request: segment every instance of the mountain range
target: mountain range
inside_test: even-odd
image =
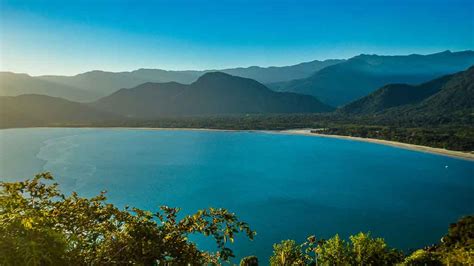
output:
[[[364,97],[346,105],[338,110],[341,113],[356,115],[365,115],[378,113],[390,108],[417,103],[438,92],[454,75],[447,75],[419,85],[399,84],[388,84]]]
[[[295,65],[279,67],[261,67],[255,66],[244,68],[233,68],[218,70],[211,70],[197,71],[193,70],[185,71],[170,71],[158,69],[140,69],[128,72],[109,72],[96,70],[72,76],[57,76],[51,75],[32,77],[25,74],[18,74],[7,72],[0,72],[0,96],[13,96],[28,93],[34,93],[60,97],[74,101],[79,101],[84,102],[96,100],[101,97],[106,96],[116,91],[121,88],[131,88],[147,82],[155,82],[159,83],[168,82],[176,82],[185,84],[189,84],[195,81],[205,73],[218,71],[232,75],[254,79],[263,83],[269,83],[287,81],[294,79],[306,77],[323,68],[343,61],[344,60],[330,60],[320,61],[316,60]]]
[[[37,77],[33,77],[26,74],[20,74],[8,72],[0,72],[0,96],[16,96],[24,94],[37,94],[46,95],[54,97],[59,97],[73,101],[78,101],[83,102],[92,101],[100,96],[100,94],[93,91],[79,88],[42,79]]]
[[[327,112],[335,109],[320,102],[311,96],[282,92],[274,92],[255,80],[234,76],[220,72],[210,72],[203,75],[196,81],[189,85],[174,82],[164,83],[146,83],[130,89],[122,89],[91,104],[94,108],[132,118],[150,119],[162,116],[176,116],[230,114],[263,113],[302,113]]]
[[[288,91],[276,91],[255,80],[221,72],[199,71],[170,71],[141,69],[136,71],[119,73],[92,71],[72,77],[49,76],[35,77],[7,72],[0,73],[0,97],[0,122],[2,127],[35,125],[84,124],[93,122],[118,120],[137,121],[150,120],[165,117],[220,115],[311,113],[330,112],[334,110],[327,102],[344,105],[337,110],[337,114],[347,116],[369,117],[373,120],[395,121],[451,119],[471,121],[473,110],[474,51],[446,52],[428,55],[390,56],[362,55],[343,61],[316,61],[288,67],[231,69],[245,75],[256,75],[262,71],[271,76],[281,71],[290,73],[282,79],[320,67],[312,76],[280,84],[298,84],[307,86]],[[158,79],[181,79],[186,83],[170,82],[142,82],[151,78]],[[79,86],[105,86],[106,90],[86,89]],[[455,73],[465,66],[467,70]],[[378,89],[371,89],[381,83]]]
[[[292,92],[314,96],[326,104],[334,106],[342,106],[350,102],[367,95],[383,85],[394,83],[418,84],[440,76],[463,70],[474,64],[474,51],[454,52],[447,51],[439,53],[426,55],[389,56],[369,55],[361,55],[345,60],[337,60],[313,61],[285,67],[264,67],[231,68],[218,71],[236,76],[250,78],[265,84],[270,88],[277,91]],[[32,93],[64,98],[72,101],[91,102],[115,92],[122,88],[132,88],[148,82],[160,83],[169,82],[176,82],[184,84],[190,84],[206,73],[215,72],[210,70],[200,71],[191,70],[187,71],[171,71],[156,69],[140,69],[130,72],[118,72],[92,71],[72,76],[40,76],[34,77],[26,75],[7,72],[0,72],[0,96],[12,96]]]
[[[427,55],[390,56],[368,55],[360,55],[347,60],[338,64],[333,65],[316,72],[308,78],[300,79],[282,83],[270,84],[270,87],[278,91],[287,91],[311,95],[314,96],[323,102],[333,106],[342,106],[366,95],[387,84],[394,83],[399,83],[416,84],[425,82],[440,76],[445,75],[464,70],[473,65],[474,65],[474,51],[470,51],[454,52],[446,51],[444,52]]]
[[[68,125],[75,126],[104,121],[139,121],[157,119],[161,117],[240,114],[295,113],[312,113],[333,111],[333,108],[322,103],[312,96],[283,92],[276,92],[269,89],[264,85],[254,80],[235,76],[219,72],[210,72],[203,75],[196,81],[189,85],[174,82],[162,83],[146,83],[130,89],[122,89],[110,95],[91,103],[79,103],[56,97],[32,94],[28,94],[17,96],[0,96],[0,128],[13,127]]]
[[[17,96],[0,96],[0,128],[44,126],[75,125],[81,125],[95,122],[117,120],[118,116],[110,114],[91,108],[85,104],[69,101],[61,98],[42,95],[29,94]]]
[[[404,84],[393,84],[384,86],[371,94],[345,106],[338,110],[339,113],[354,115],[369,115],[378,119],[394,121],[428,120],[453,119],[461,121],[472,121],[474,118],[474,66],[466,70],[452,75],[447,75],[431,81],[415,86]]]

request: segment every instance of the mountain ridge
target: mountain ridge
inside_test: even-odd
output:
[[[427,123],[435,124],[439,122],[456,121],[467,124],[474,120],[474,65],[466,70],[451,75],[447,75],[416,86],[405,84],[393,84],[387,85],[374,92],[343,107],[336,111],[340,114],[370,117],[376,121],[386,121],[390,122],[399,121],[405,122],[426,120]]]
[[[126,116],[147,118],[170,115],[201,115],[224,114],[267,113],[288,113],[329,111],[334,109],[309,96],[290,93],[280,93],[272,91],[262,84],[254,80],[230,75],[220,72],[210,72],[203,75],[196,81],[189,85],[174,82],[166,83],[146,83],[133,88],[120,90],[106,97],[100,99],[92,104],[96,108]]]
[[[260,67],[256,66],[246,67],[230,68],[219,70],[170,70],[142,68],[131,71],[113,72],[98,70],[90,71],[71,76],[47,75],[37,76],[39,79],[75,87],[98,93],[102,97],[107,95],[115,91],[120,88],[129,88],[134,87],[146,82],[168,82],[173,81],[186,84],[192,83],[205,73],[218,71],[237,76],[255,79],[260,82],[264,83],[289,80],[308,76],[317,71],[327,66],[344,61],[337,59],[322,60],[324,61],[315,60],[288,66],[274,67]]]
[[[362,54],[335,65],[329,66],[304,79],[294,80],[289,82],[273,84],[269,87],[279,91],[288,91],[312,95],[324,102],[334,106],[341,106],[360,98],[374,91],[384,85],[392,83],[400,83],[417,84],[425,82],[440,76],[454,73],[465,69],[474,64],[474,51],[468,50],[466,51],[454,52],[446,51],[438,53],[423,55],[414,54],[406,56],[401,55],[391,56],[368,55]]]

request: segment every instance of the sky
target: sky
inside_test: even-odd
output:
[[[474,1],[468,0],[278,0],[160,0],[152,1],[130,0],[52,0],[48,1],[34,0],[0,0],[0,70],[39,75],[49,74],[60,75],[73,75],[91,70],[128,71],[143,68],[158,68],[172,70],[201,69],[216,69],[241,66],[278,66],[295,64],[316,59],[347,58],[363,53],[392,55],[417,53],[426,54],[447,50],[456,51],[474,49]]]

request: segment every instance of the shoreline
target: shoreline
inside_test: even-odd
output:
[[[340,135],[332,135],[316,133],[311,133],[311,129],[292,129],[290,130],[284,130],[280,131],[281,133],[288,134],[308,136],[314,136],[319,137],[341,139],[355,141],[365,142],[394,147],[409,150],[428,153],[456,158],[470,161],[474,161],[474,153],[463,152],[431,147],[406,143],[379,139],[369,138],[356,137]]]
[[[223,129],[201,128],[164,128],[142,127],[29,127],[32,128],[70,128],[93,129],[141,130],[145,130],[178,131],[178,130],[185,131],[206,131],[229,132],[255,132],[275,134],[294,135],[314,137],[332,138],[370,143],[394,147],[413,151],[422,152],[466,160],[474,162],[474,153],[449,150],[441,148],[437,148],[426,146],[411,144],[400,142],[385,140],[369,138],[356,137],[340,135],[332,135],[316,133],[311,132],[312,129],[299,129],[277,130],[267,130]],[[12,130],[16,128],[8,128]]]

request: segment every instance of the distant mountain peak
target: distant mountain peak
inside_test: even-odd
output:
[[[233,81],[240,80],[252,80],[250,79],[235,76],[222,72],[218,71],[214,71],[212,72],[208,72],[199,77],[195,83],[210,83],[215,82],[230,81],[235,80]]]

